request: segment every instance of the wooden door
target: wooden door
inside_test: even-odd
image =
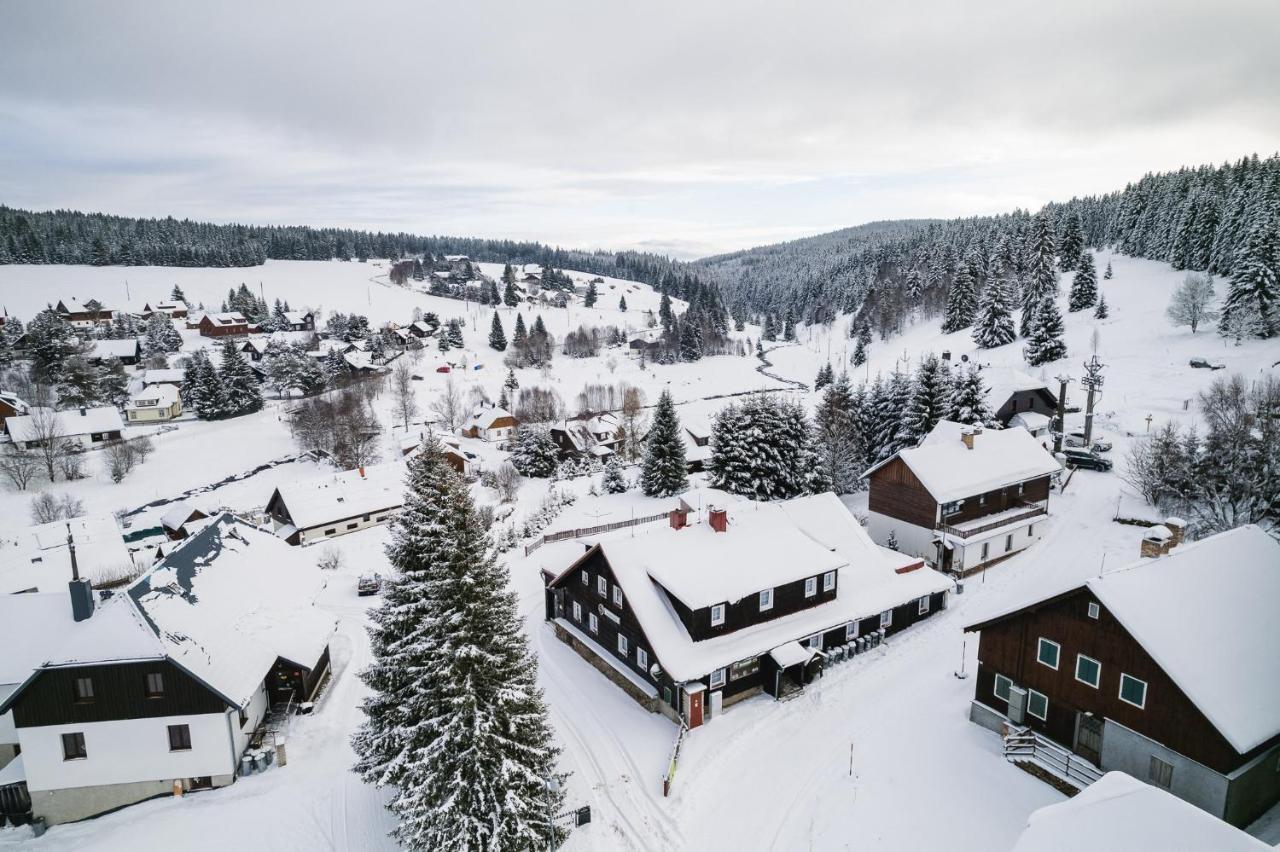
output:
[[[689,728],[695,728],[700,726],[703,722],[703,692],[689,693],[688,724]]]
[[[1096,765],[1100,765],[1100,757],[1102,741],[1103,720],[1099,717],[1083,713],[1078,715],[1075,752]]]

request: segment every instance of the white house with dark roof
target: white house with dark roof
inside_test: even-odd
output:
[[[231,784],[253,735],[272,705],[313,699],[329,674],[328,643],[335,621],[310,603],[322,585],[314,565],[271,535],[225,515],[196,534],[124,590],[109,596],[95,591],[87,580],[73,581],[68,589],[22,595],[0,595],[0,647],[16,650],[0,656],[0,714],[8,714],[21,753],[18,767],[6,767],[4,796],[27,795],[32,813],[52,824],[82,819],[150,798]]]
[[[405,467],[403,463],[395,462],[343,472],[326,474],[308,480],[280,485],[268,500],[266,511],[274,526],[277,535],[291,544],[303,545],[353,532],[388,522],[403,506]]]
[[[944,607],[952,581],[910,557],[875,546],[846,507],[832,493],[772,503],[756,503],[708,489],[687,495],[661,520],[627,529],[547,544],[538,551],[547,585],[546,614],[560,638],[644,706],[696,727],[735,702],[761,693],[787,699],[820,675],[825,665],[848,657]]]
[[[57,410],[42,408],[32,408],[24,415],[5,418],[4,428],[14,443],[34,448],[50,437],[73,442],[87,448],[109,441],[119,439],[124,426],[118,410],[112,406]]]
[[[1032,434],[1022,429],[985,429],[943,420],[915,447],[905,449],[869,469],[868,530],[875,541],[931,561],[939,569],[963,575],[978,570],[1030,546],[1042,536],[1049,511],[1051,479],[1062,467]]]

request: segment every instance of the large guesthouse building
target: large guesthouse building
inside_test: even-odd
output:
[[[540,551],[546,583],[546,615],[559,637],[646,707],[696,727],[735,702],[762,693],[785,699],[804,689],[833,657],[844,658],[944,608],[952,582],[914,558],[876,546],[840,500],[830,493],[771,503],[755,503],[710,490],[687,494],[660,522],[546,545]]]

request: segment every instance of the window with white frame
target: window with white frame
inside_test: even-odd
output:
[[[1007,702],[1010,698],[1010,691],[1013,685],[1012,681],[1007,677],[997,674],[994,681],[994,695],[998,698]]]
[[[804,585],[804,594],[806,598],[815,596],[817,592],[817,577],[806,578]]]
[[[637,666],[643,670],[648,671],[649,663],[647,651],[644,648],[637,646],[636,651],[636,658]]]
[[[597,579],[597,591],[600,596],[607,598],[609,593],[609,584],[608,579],[604,576],[599,576]]]
[[[1027,711],[1030,715],[1040,719],[1043,721],[1047,720],[1048,699],[1045,695],[1034,690],[1028,690],[1027,701]]]
[[[930,599],[927,595],[920,598],[918,602],[918,615],[924,615],[928,613],[930,609]]]
[[[594,634],[598,634],[599,623],[597,615],[594,613],[588,613],[588,624],[590,632]]]
[[[857,639],[859,635],[859,622],[855,620],[850,622],[846,626],[846,641],[851,641]]]
[[[710,622],[712,626],[719,626],[724,624],[725,618],[725,604],[716,604],[711,607],[710,612]]]
[[[1037,655],[1037,661],[1042,664],[1052,669],[1057,670],[1059,666],[1060,656],[1060,646],[1057,642],[1041,637],[1038,642]]]
[[[1100,615],[1100,605],[1095,602],[1089,602],[1088,604],[1087,611],[1088,617],[1095,620],[1099,619]]]
[[[832,591],[835,587],[836,573],[835,571],[828,571],[823,576],[823,591],[826,592]]]
[[[759,592],[758,601],[758,609],[762,612],[772,609],[773,605],[774,593],[774,589],[767,589]]]
[[[620,608],[623,606],[623,595],[620,586],[614,585],[612,592],[612,600],[614,605]]]
[[[891,609],[881,612],[879,621],[881,629],[886,629],[892,625],[892,619],[893,613]]]
[[[582,585],[590,587],[590,577],[589,572],[584,570],[580,573]]]
[[[582,618],[582,609],[580,603],[575,600],[572,604],[572,609],[573,617],[575,621],[581,622]]]
[[[1100,663],[1097,661],[1082,654],[1078,654],[1077,658],[1075,678],[1079,681],[1095,688],[1099,688],[1100,678]]]
[[[710,678],[710,688],[714,689],[719,688],[724,686],[726,679],[726,671],[723,667],[712,671]]]
[[[1144,709],[1147,691],[1147,683],[1128,674],[1122,673],[1120,678],[1119,699],[1140,709]]]
[[[629,655],[629,645],[627,637],[619,632],[617,639],[617,647],[619,654],[625,658]]]

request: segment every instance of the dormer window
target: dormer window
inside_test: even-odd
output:
[[[724,624],[725,620],[725,614],[726,604],[715,604],[710,609],[710,620],[711,626],[719,626]]]
[[[836,571],[828,571],[823,576],[823,591],[826,592],[832,591],[835,587],[836,575]]]
[[[804,590],[804,594],[806,598],[815,596],[817,592],[817,577],[812,577],[805,580]]]
[[[764,612],[773,608],[774,589],[768,589],[759,592],[759,611]]]

